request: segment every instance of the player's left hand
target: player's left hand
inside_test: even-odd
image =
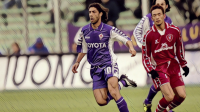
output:
[[[134,48],[130,48],[129,51],[132,55],[130,56],[132,57],[136,55],[136,52]]]
[[[183,75],[184,75],[186,78],[189,73],[189,68],[186,66],[182,68],[184,71]]]

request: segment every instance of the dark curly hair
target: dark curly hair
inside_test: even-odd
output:
[[[98,13],[102,12],[103,14],[101,18],[102,22],[105,22],[103,23],[107,22],[108,18],[108,14],[109,10],[110,9],[106,8],[100,4],[98,3],[93,3],[89,5],[88,9],[92,7],[94,7],[100,12]]]

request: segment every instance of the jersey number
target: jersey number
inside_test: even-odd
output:
[[[105,70],[106,75],[107,74],[111,74],[111,67],[107,67]]]

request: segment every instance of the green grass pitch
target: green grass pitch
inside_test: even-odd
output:
[[[118,112],[118,109],[114,101],[111,101],[107,106],[101,107],[96,104],[93,94],[92,89],[64,89],[60,90],[56,89],[57,90],[33,90],[11,91],[1,91],[0,94],[0,112]],[[143,108],[142,104],[144,99],[146,98],[149,88],[150,87],[134,88],[128,87],[130,88],[122,88],[121,92],[127,103],[129,108],[130,112],[143,112]],[[187,97],[185,101],[178,107],[173,111],[178,112],[200,112],[200,85],[196,85],[194,86],[186,86]],[[162,96],[160,92],[159,92],[153,101],[153,106],[152,108],[154,112],[159,100]]]

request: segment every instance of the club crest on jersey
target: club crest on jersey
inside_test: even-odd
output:
[[[100,41],[103,37],[103,34],[100,34],[99,37]]]
[[[172,34],[168,34],[166,37],[169,42],[171,42],[173,39],[173,35]]]

